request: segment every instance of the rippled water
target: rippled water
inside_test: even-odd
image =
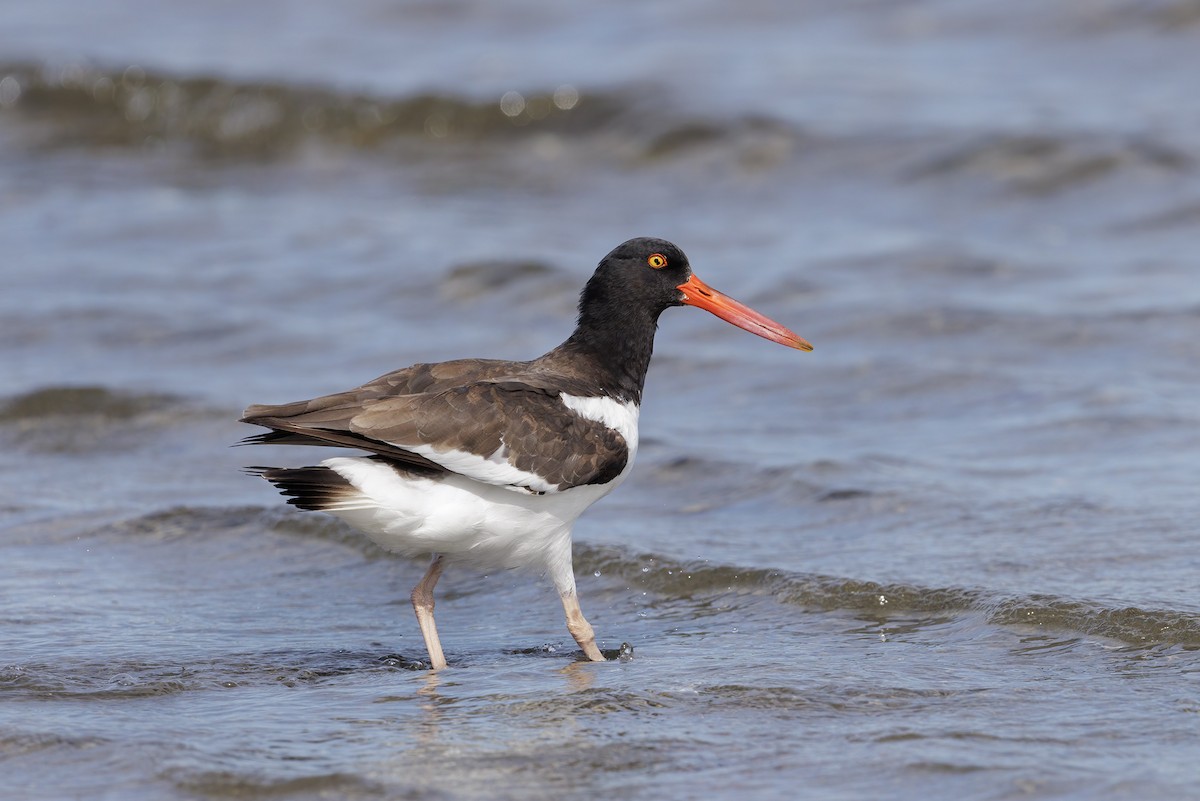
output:
[[[37,3],[7,10],[0,36],[0,556],[0,766],[12,798],[556,798],[615,793],[630,798],[1184,798],[1194,794],[1200,716],[1196,522],[1200,511],[1200,283],[1194,244],[1200,229],[1200,110],[1190,78],[1200,66],[1195,2],[762,4],[619,7],[349,2],[325,10],[278,3],[121,3]],[[664,314],[642,416],[642,453],[630,480],[578,523],[576,557],[582,604],[609,656],[628,641],[633,659],[580,663],[550,585],[534,576],[448,573],[439,586],[438,620],[452,669],[431,676],[406,596],[425,566],[390,557],[331,519],[289,511],[268,486],[239,472],[265,452],[228,448],[250,430],[233,422],[246,403],[290,401],[352,386],[399,365],[469,355],[528,359],[569,333],[577,291],[603,253],[635,234],[676,240],[705,280],[790,326],[818,348],[801,356],[687,310]]]

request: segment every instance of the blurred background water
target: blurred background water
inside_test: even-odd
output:
[[[0,572],[0,796],[16,798],[556,798],[618,793],[627,798],[1183,798],[1195,795],[1200,716],[1196,522],[1200,508],[1200,276],[1194,250],[1200,228],[1200,6],[1193,0],[633,4],[429,2],[53,2],[6,6],[0,31]],[[605,648],[634,644],[632,662],[579,663],[551,587],[534,576],[447,574],[439,588],[439,621],[453,669],[430,676],[406,596],[425,566],[387,556],[332,520],[293,512],[240,465],[308,456],[227,448],[251,430],[234,422],[242,406],[334,392],[409,363],[467,356],[532,358],[569,334],[578,290],[604,252],[637,234],[677,241],[705,280],[790,326],[818,347],[806,356],[768,345],[698,313],[664,314],[642,416],[643,449],[632,478],[576,527],[581,601]]]

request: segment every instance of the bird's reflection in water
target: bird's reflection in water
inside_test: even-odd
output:
[[[464,686],[464,682],[451,680],[460,676],[465,679],[470,676],[470,669],[461,667],[440,671],[427,671],[421,676],[413,697],[420,711],[415,730],[418,744],[424,748],[447,744],[441,742],[443,725],[449,723],[452,718],[449,708],[466,700],[446,693],[447,688]],[[552,672],[563,677],[562,692],[568,694],[583,692],[593,689],[596,683],[597,663],[582,660],[570,662]],[[519,696],[510,696],[509,701],[520,701]],[[497,695],[488,693],[487,697],[496,701]],[[558,720],[555,726],[561,726],[564,721]]]
[[[566,690],[570,692],[578,692],[592,688],[595,682],[595,664],[590,662],[572,661],[558,671],[562,675],[566,677]]]
[[[407,690],[378,700],[394,705],[387,725],[394,730],[393,747],[374,765],[379,774],[416,790],[453,787],[465,793],[485,798],[499,782],[512,782],[518,773],[522,787],[556,787],[565,782],[558,759],[547,759],[547,753],[584,761],[592,772],[604,759],[592,766],[592,750],[596,747],[594,722],[598,696],[607,693],[603,671],[613,669],[611,656],[608,663],[596,663],[580,658],[565,662],[543,659],[517,659],[488,664],[464,664],[408,677]]]
[[[421,713],[417,723],[417,741],[420,746],[433,746],[439,741],[439,729],[444,713],[442,707],[446,705],[447,699],[439,693],[438,689],[443,681],[439,671],[430,671],[425,673],[415,693],[418,700]]]

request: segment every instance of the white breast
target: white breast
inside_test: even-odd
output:
[[[629,449],[629,462],[631,465],[638,446],[638,423],[640,407],[635,401],[621,402],[609,397],[589,397],[573,396],[565,393],[560,393],[561,400],[568,408],[586,419],[601,423],[620,434],[625,440]]]

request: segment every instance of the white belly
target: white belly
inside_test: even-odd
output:
[[[632,469],[638,446],[638,405],[633,402],[619,402],[610,398],[584,398],[561,394],[564,404],[578,415],[604,424],[622,435],[629,450],[626,464],[619,477],[604,485],[586,485],[538,494],[476,480],[454,473],[435,479],[404,476],[378,460],[362,457],[337,457],[321,463],[349,481],[360,494],[325,510],[349,522],[386,550],[410,556],[439,553],[448,561],[486,570],[525,567],[550,571],[560,582],[570,580],[571,528],[581,513],[620,484]]]
[[[565,556],[569,559],[571,527],[583,511],[617,486],[629,471],[630,463],[617,479],[605,485],[587,485],[540,496],[451,475],[438,479],[403,477],[386,464],[369,458],[339,457],[321,462],[359,488],[360,496],[326,510],[349,523],[386,550],[409,556],[439,552],[450,562],[487,570],[527,567],[546,571]]]

